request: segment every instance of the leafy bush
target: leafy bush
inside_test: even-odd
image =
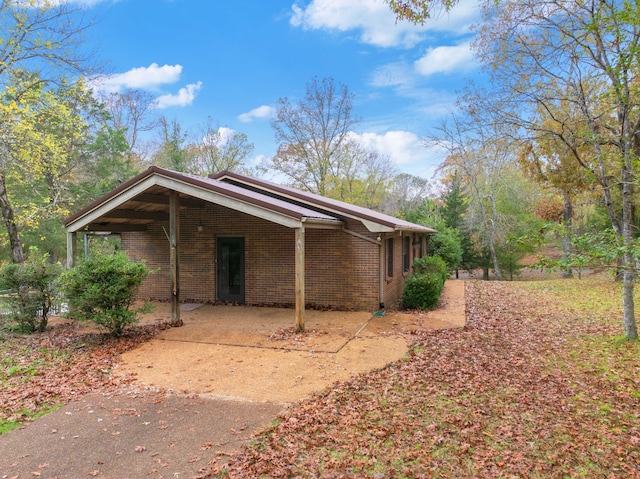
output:
[[[443,259],[438,256],[428,256],[419,258],[414,261],[414,273],[408,277],[404,287],[403,298],[403,306],[407,309],[434,309],[437,305],[445,282],[449,274],[447,265]]]
[[[434,273],[415,273],[408,277],[405,283],[403,297],[403,307],[406,309],[434,309],[437,305],[443,288],[444,282],[441,275]]]
[[[414,271],[416,274],[431,273],[435,273],[441,276],[443,285],[449,275],[447,264],[440,256],[435,255],[433,256],[425,256],[414,260]]]
[[[47,325],[49,313],[56,300],[58,280],[62,271],[62,265],[49,263],[47,255],[31,258],[22,265],[13,263],[7,264],[0,272],[0,289],[11,291],[6,299],[12,311],[12,318],[17,324],[20,331],[29,332],[44,331]]]
[[[149,272],[144,262],[137,262],[130,259],[123,251],[111,255],[97,254],[80,262],[77,266],[66,272],[63,278],[63,288],[68,299],[70,311],[69,316],[77,319],[94,321],[99,327],[105,328],[112,336],[120,336],[127,325],[133,324],[138,321],[138,313],[145,309],[130,310],[137,289]]]

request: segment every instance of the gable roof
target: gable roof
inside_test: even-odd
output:
[[[435,232],[434,230],[362,208],[261,180],[229,172],[225,172],[206,178],[152,166],[66,219],[64,224],[69,232],[85,230],[114,230],[126,223],[140,228],[162,218],[168,207],[168,190],[176,191],[186,198],[192,198],[217,204],[289,227],[299,227],[303,224],[323,228],[341,227],[344,217],[359,219],[371,232],[378,232],[402,230],[421,232]]]
[[[307,207],[339,216],[344,216],[362,221],[370,232],[379,232],[403,230],[430,233],[436,233],[436,230],[416,224],[373,210],[297,189],[281,185],[265,180],[254,178],[231,171],[224,171],[210,176],[209,178],[240,186],[255,191],[259,191],[266,195],[294,203],[303,204]]]

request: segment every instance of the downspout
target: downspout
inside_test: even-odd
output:
[[[385,278],[384,273],[384,251],[382,239],[378,235],[379,257],[379,306],[380,310],[385,310],[384,297],[384,282]]]

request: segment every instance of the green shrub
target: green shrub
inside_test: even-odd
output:
[[[433,256],[425,256],[414,260],[414,271],[416,274],[433,273],[441,275],[443,284],[449,276],[448,266],[444,260],[439,256],[435,255]]]
[[[91,320],[114,336],[120,336],[127,325],[133,324],[138,321],[138,313],[143,309],[131,310],[137,289],[149,272],[144,262],[137,262],[130,259],[123,251],[111,255],[97,254],[80,262],[77,266],[66,272],[63,278],[63,287],[69,303],[69,316],[75,318],[83,320]]]
[[[17,324],[19,331],[28,332],[44,331],[47,325],[49,313],[56,300],[58,281],[63,267],[57,263],[49,263],[47,255],[37,256],[32,257],[22,265],[13,263],[8,264],[0,270],[0,289],[9,290],[7,302],[12,312],[12,318]]]
[[[434,309],[438,304],[443,287],[444,281],[441,274],[433,272],[427,273],[415,273],[408,277],[405,283],[403,297],[403,307],[406,309]]]
[[[414,273],[408,277],[405,283],[403,294],[403,307],[407,309],[434,309],[438,304],[441,293],[445,282],[449,275],[447,264],[440,256],[426,256],[413,261]]]

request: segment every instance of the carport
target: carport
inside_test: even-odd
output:
[[[266,202],[264,195],[223,182],[175,172],[156,167],[152,167],[120,186],[104,197],[99,199],[66,220],[68,267],[73,266],[77,253],[77,233],[85,235],[137,232],[146,231],[152,224],[167,223],[168,229],[163,226],[169,245],[171,324],[181,325],[179,304],[181,300],[180,257],[181,244],[180,225],[181,210],[202,208],[205,202],[212,203],[295,230],[295,328],[301,332],[305,326],[305,230],[309,228],[322,229],[339,229],[343,223],[339,218],[270,197]]]

